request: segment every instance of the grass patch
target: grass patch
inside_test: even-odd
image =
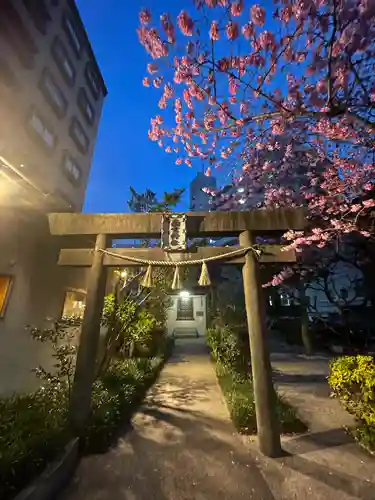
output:
[[[249,377],[235,373],[219,364],[216,364],[216,371],[219,383],[225,398],[231,419],[237,430],[242,434],[251,435],[257,433],[256,415],[255,408],[253,383]],[[281,432],[286,434],[295,433],[301,433],[307,431],[307,426],[299,418],[296,409],[286,402],[283,398],[276,394],[277,401],[276,401],[278,417]]]

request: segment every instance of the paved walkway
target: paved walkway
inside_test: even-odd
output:
[[[351,500],[355,499],[368,500],[375,500],[375,460],[360,448],[344,431],[343,426],[353,425],[352,417],[342,408],[337,400],[329,397],[330,392],[327,381],[329,358],[323,355],[308,358],[296,350],[290,353],[286,347],[274,345],[270,347],[273,352],[271,358],[276,373],[274,377],[278,391],[299,410],[300,415],[309,426],[310,430],[307,434],[282,438],[283,448],[290,454],[286,458],[275,460],[268,460],[258,454],[255,442],[249,442],[249,438],[243,438],[253,456],[258,458],[257,463],[274,495],[279,500],[302,500],[306,499],[321,500]]]
[[[232,427],[205,345],[200,340],[179,340],[173,357],[164,369],[157,385],[152,389],[139,413],[134,417],[132,430],[120,440],[117,446],[105,454],[85,458],[81,463],[75,480],[65,498],[69,500],[233,500],[241,499],[274,500],[274,497],[250,453]]]

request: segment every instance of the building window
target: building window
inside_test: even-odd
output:
[[[55,61],[63,77],[70,86],[73,86],[75,81],[76,73],[74,66],[72,62],[64,45],[59,37],[56,37],[53,43],[52,48],[52,54]]]
[[[78,93],[78,105],[86,121],[91,125],[94,123],[95,118],[95,114],[94,109],[89,100],[86,90],[82,87],[81,87]]]
[[[0,275],[0,318],[4,318],[8,302],[9,302],[9,298],[13,280],[12,276],[8,276]]]
[[[80,57],[82,53],[83,45],[81,37],[73,20],[70,14],[64,12],[63,18],[62,25],[65,32],[67,36],[69,43],[77,56]]]
[[[83,291],[70,290],[66,292],[63,309],[62,317],[70,317],[83,318],[85,308],[86,300],[86,293]]]
[[[8,88],[14,87],[18,87],[18,82],[10,66],[7,61],[2,58],[0,58],[0,78],[1,82],[5,84],[5,86],[10,87]]]
[[[193,321],[194,319],[194,315],[193,298],[191,297],[181,297],[183,298],[178,298],[177,303],[177,321]]]
[[[46,4],[45,0],[23,0],[23,3],[34,23],[36,28],[45,36],[47,32],[47,25],[50,20],[51,22],[51,17],[48,11],[48,8]]]
[[[84,131],[83,127],[79,121],[74,117],[72,120],[70,128],[70,136],[79,150],[82,154],[86,154],[88,149],[89,144],[89,140],[87,136]]]
[[[95,99],[98,100],[100,93],[100,89],[101,91],[98,73],[95,67],[95,65],[92,60],[91,62],[87,63],[85,73],[86,80],[92,94]]]
[[[63,93],[57,84],[50,71],[46,67],[42,74],[40,82],[39,87],[47,101],[50,105],[54,111],[56,115],[60,118],[64,117],[67,111],[68,103]]]
[[[43,144],[47,149],[52,150],[56,147],[57,142],[57,138],[42,116],[34,109],[30,113],[28,120],[28,127],[32,132],[35,135],[41,140]]]
[[[80,181],[82,176],[82,172],[81,169],[78,164],[75,160],[70,154],[67,150],[64,154],[62,166],[63,166],[63,170],[65,174],[71,182],[75,184],[79,184]]]

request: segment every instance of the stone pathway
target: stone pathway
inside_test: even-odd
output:
[[[351,416],[342,408],[337,400],[329,397],[330,393],[327,381],[329,357],[319,355],[308,358],[296,350],[289,352],[282,346],[272,345],[273,352],[271,357],[275,375],[274,379],[278,390],[294,406],[299,409],[299,414],[309,426],[309,432],[303,435],[282,438],[283,448],[290,454],[284,458],[275,460],[266,459],[258,454],[255,441],[248,438],[242,438],[252,456],[259,458],[257,463],[275,497],[279,500],[302,500],[306,499],[321,500],[351,500],[355,499],[368,500],[375,500],[375,459],[362,450],[343,429],[344,425],[349,426],[353,424]]]
[[[205,345],[200,339],[178,340],[174,355],[164,369],[158,382],[149,393],[144,405],[133,420],[132,430],[119,441],[118,445],[105,454],[88,457],[82,460],[73,483],[64,497],[68,500],[233,500],[241,499],[274,500],[274,496],[256,465],[257,458],[252,458],[247,446],[236,433],[228,417],[228,413]]]

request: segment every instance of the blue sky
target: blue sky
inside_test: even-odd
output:
[[[158,93],[142,86],[142,79],[146,74],[146,65],[149,60],[143,48],[139,43],[136,31],[138,24],[138,13],[143,4],[142,0],[78,0],[77,3],[95,53],[109,91],[105,104],[99,132],[85,206],[85,212],[119,212],[128,211],[127,202],[130,184],[137,190],[151,189],[160,194],[164,191],[187,186],[197,172],[184,165],[175,166],[175,157],[170,156],[149,140],[147,134],[151,117],[160,111],[157,105]],[[162,0],[163,10],[178,11],[185,5],[189,5],[189,0]],[[157,5],[159,0],[146,0],[147,6]],[[180,210],[187,209],[187,194]]]

